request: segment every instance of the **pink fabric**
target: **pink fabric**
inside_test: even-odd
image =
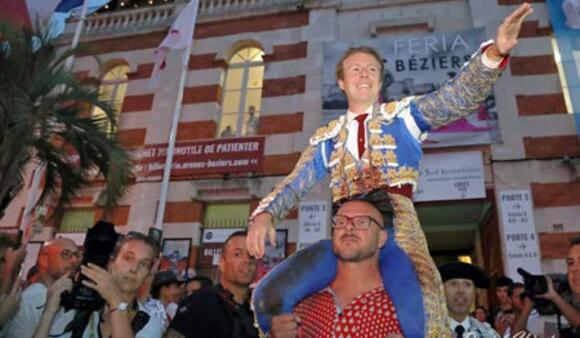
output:
[[[401,330],[394,306],[384,287],[380,286],[364,293],[355,298],[339,313],[335,302],[333,293],[328,289],[313,295],[301,302],[295,309],[295,314],[301,318],[300,337],[305,338],[334,337],[338,338],[345,337],[359,338],[382,337],[392,334],[401,334]]]

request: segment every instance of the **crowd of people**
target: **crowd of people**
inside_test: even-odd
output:
[[[93,264],[81,265],[83,249],[69,239],[61,237],[45,243],[38,254],[36,276],[30,282],[22,281],[17,273],[26,253],[21,247],[16,249],[6,236],[0,238],[0,249],[3,293],[0,308],[0,337],[16,338],[31,337],[141,337],[145,338],[168,337],[229,337],[250,338],[259,336],[250,304],[251,286],[256,273],[257,260],[250,255],[246,245],[247,231],[238,231],[230,235],[223,245],[223,252],[219,261],[219,279],[216,285],[208,277],[198,276],[184,281],[171,271],[155,271],[159,260],[159,245],[144,234],[134,233],[119,238],[105,268]],[[373,203],[363,200],[351,200],[341,205],[333,217],[332,248],[338,259],[337,274],[327,287],[301,300],[292,312],[273,317],[269,338],[299,337],[406,337],[392,300],[397,295],[384,287],[379,261],[380,249],[387,244],[389,233],[385,228],[382,214]],[[548,292],[531,296],[525,284],[501,276],[494,283],[497,307],[490,311],[481,306],[475,307],[476,290],[490,287],[490,280],[481,268],[468,263],[452,262],[439,267],[448,313],[447,324],[454,337],[545,337],[535,302],[542,299],[549,300],[568,322],[559,337],[578,337],[580,324],[580,237],[572,242],[566,259],[568,288],[557,293],[550,277],[546,277]],[[80,283],[98,293],[103,301],[97,308],[86,310],[65,304],[63,294],[72,292],[79,282],[78,273],[85,277]]]
[[[245,247],[246,232],[235,232],[225,242],[219,264],[220,278],[216,286],[209,277],[197,276],[183,281],[171,270],[155,272],[159,261],[159,247],[157,243],[143,234],[133,232],[128,235],[119,237],[106,266],[102,267],[91,263],[81,266],[83,247],[79,248],[72,240],[62,237],[44,243],[38,255],[35,282],[28,285],[19,280],[18,272],[24,260],[25,244],[17,249],[7,236],[1,237],[0,250],[2,257],[2,285],[7,291],[2,293],[2,302],[0,306],[0,337],[13,338],[36,337],[141,337],[145,338],[168,337],[258,337],[249,303],[249,288],[256,271],[256,260],[250,257]],[[77,291],[83,286],[96,291],[102,304],[96,306],[71,304],[65,301],[66,295]]]

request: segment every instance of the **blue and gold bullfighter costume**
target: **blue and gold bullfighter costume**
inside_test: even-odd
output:
[[[405,98],[399,101],[374,105],[366,122],[366,149],[359,160],[346,146],[347,136],[346,117],[342,116],[316,131],[292,172],[261,201],[251,218],[263,212],[271,213],[275,224],[284,218],[311,189],[314,185],[329,173],[331,178],[330,186],[334,203],[363,196],[372,199],[388,199],[393,209],[394,232],[381,251],[379,264],[385,288],[392,298],[405,337],[448,337],[447,313],[441,278],[429,253],[426,239],[418,220],[412,197],[419,175],[419,165],[422,154],[421,143],[428,131],[448,124],[473,112],[490,95],[492,87],[501,75],[505,62],[495,69],[484,59],[485,43],[458,74],[434,92],[421,96]],[[295,305],[309,295],[326,287],[336,275],[336,260],[330,241],[322,241],[291,256],[262,279],[255,292],[253,302],[258,324],[264,332],[269,332],[271,317],[291,312]]]

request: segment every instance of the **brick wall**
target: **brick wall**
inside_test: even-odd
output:
[[[306,10],[301,12],[292,12],[278,13],[274,15],[270,15],[257,16],[203,23],[196,25],[194,36],[195,39],[201,39],[220,36],[231,35],[249,32],[255,32],[276,30],[303,26],[308,25],[309,19],[309,14]]]
[[[567,155],[573,157],[580,157],[580,141],[577,135],[563,135],[559,136],[537,137],[525,137],[523,139],[526,158],[537,159],[561,158]]]
[[[277,115],[269,116],[260,116],[259,123],[258,134],[267,135],[285,133],[298,132],[303,130],[303,113],[301,112],[290,114]]]
[[[179,202],[167,202],[165,209],[164,222],[169,223],[194,222],[202,222],[204,209],[204,204],[200,202],[188,201],[181,201]]]
[[[118,226],[127,225],[128,223],[129,215],[131,207],[130,205],[125,205],[121,206],[117,206],[105,216],[103,208],[95,208],[94,222],[99,220],[104,219]]]
[[[534,208],[559,207],[580,205],[580,182],[568,182],[564,183],[532,183],[531,186]]]
[[[270,155],[264,157],[264,162],[262,172],[265,175],[271,176],[280,175],[285,175],[291,172],[294,167],[300,156],[300,153],[296,153],[277,155]]]
[[[122,146],[126,148],[132,148],[144,145],[145,138],[146,132],[146,128],[142,128],[138,129],[129,129],[119,130],[117,133],[119,141]]]
[[[124,98],[121,110],[122,113],[134,112],[141,111],[149,111],[152,109],[154,97],[154,94],[143,94],[141,95],[129,95]]]
[[[208,121],[204,121],[184,122],[178,124],[177,138],[176,136],[177,141],[185,141],[194,140],[215,138],[216,134],[217,127],[217,123],[212,120]]]
[[[566,257],[569,250],[570,241],[575,238],[580,236],[580,232],[564,232],[560,233],[539,233],[538,236],[541,254],[542,259],[563,259]]]
[[[288,95],[300,94],[305,92],[305,81],[306,79],[304,75],[299,75],[301,76],[272,79],[264,79],[263,86],[262,97],[272,97]]]
[[[563,94],[559,93],[555,93],[553,94],[529,95],[517,95],[516,100],[518,112],[518,115],[523,116],[539,115],[558,114],[566,114],[567,111]]]
[[[213,102],[219,102],[221,89],[220,85],[216,84],[212,85],[206,85],[202,86],[186,87],[184,90],[182,104],[191,104]]]

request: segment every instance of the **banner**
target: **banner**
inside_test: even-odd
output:
[[[564,74],[565,79],[561,81],[566,84],[564,90],[568,90],[571,104],[575,119],[577,132],[580,138],[580,52],[580,0],[551,0],[546,2],[551,19],[554,33],[559,54],[559,61],[556,53],[556,61],[561,64]]]
[[[330,201],[320,200],[322,201],[305,201],[299,202],[298,208],[299,228],[297,250],[300,250],[321,240],[329,238],[330,232],[329,219],[332,211]]]
[[[517,190],[515,191],[503,191],[499,192],[499,204],[501,211],[501,218],[503,226],[502,240],[505,244],[506,270],[508,276],[517,281],[521,281],[522,277],[517,273],[517,268],[521,268],[533,274],[542,274],[538,241],[535,228],[531,194],[529,190]]]
[[[264,137],[245,137],[243,138],[233,138],[176,143],[173,160],[171,176],[187,176],[203,174],[218,174],[256,172],[261,171],[263,162],[264,142]],[[143,177],[162,176],[164,168],[168,144],[157,144],[155,145],[147,145],[133,152],[133,157],[136,161],[134,172],[137,177]]]
[[[414,196],[414,201],[432,201],[453,200],[486,198],[482,153],[477,151],[471,151],[469,152],[455,152],[439,154],[426,154],[421,162],[419,182],[417,190]]]
[[[414,34],[397,36],[392,38],[380,38],[365,40],[329,42],[324,45],[323,102],[323,125],[345,113],[348,105],[346,98],[338,86],[335,76],[335,67],[342,54],[351,46],[367,45],[376,48],[386,61],[383,82],[380,95],[382,103],[397,100],[410,96],[422,95],[433,91],[440,87],[443,83],[456,75],[464,64],[486,39],[483,29],[472,29],[458,32]],[[495,97],[493,93],[479,108],[466,118],[457,121],[449,125],[430,132],[428,139],[424,142],[423,147],[447,147],[451,146],[496,143],[500,141],[499,125],[497,119]]]

